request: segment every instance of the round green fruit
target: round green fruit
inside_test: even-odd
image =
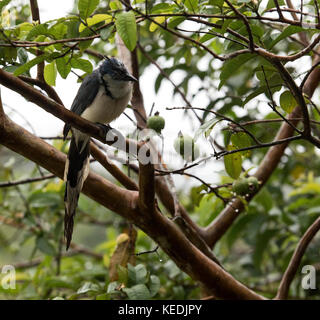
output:
[[[257,178],[252,176],[253,177],[250,177],[247,179],[249,184],[250,192],[254,192],[258,190],[259,188],[259,182]]]
[[[186,161],[193,161],[198,158],[200,154],[200,150],[198,146],[194,142],[193,138],[187,135],[180,135],[175,139],[174,144],[174,148],[178,154],[179,153]]]
[[[161,133],[161,130],[164,129],[165,125],[165,119],[162,117],[158,115],[156,115],[149,118],[148,117],[147,123],[147,127],[151,129],[152,129],[158,133]]]
[[[245,195],[250,193],[249,182],[248,184],[248,179],[244,178],[242,178],[234,181],[232,185],[232,191],[238,195],[244,196]]]
[[[259,188],[259,182],[257,178],[255,177],[251,177],[247,178],[241,178],[234,181],[232,185],[232,191],[234,192],[238,195],[244,196],[251,193],[256,192]]]

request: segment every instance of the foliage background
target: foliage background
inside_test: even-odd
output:
[[[64,208],[63,203],[64,183],[55,178],[0,189],[0,265],[13,264],[17,269],[17,288],[12,290],[0,289],[0,299],[196,299],[207,296],[201,286],[184,273],[159,249],[149,253],[158,246],[142,231],[138,229],[135,250],[140,255],[127,257],[131,263],[117,269],[119,280],[113,281],[110,269],[113,265],[112,260],[131,226],[120,217],[84,196],[80,197],[73,247],[68,257],[65,252],[62,237]],[[247,206],[245,211],[229,229],[214,248],[214,253],[227,271],[255,291],[269,298],[274,297],[280,281],[300,238],[319,215],[320,201],[319,159],[316,147],[307,141],[299,140],[290,143],[279,165],[268,182]],[[279,118],[268,105],[269,99],[261,69],[263,64],[274,87],[274,100],[280,105],[279,96],[285,90],[281,78],[259,58],[247,63],[237,58],[223,64],[211,58],[206,51],[147,22],[138,24],[138,43],[154,61],[163,66],[162,70],[170,77],[177,79],[176,85],[194,107],[200,100],[208,112],[196,112],[201,122],[191,113],[184,112],[184,120],[193,128],[193,135],[201,136],[198,141],[203,156],[211,152],[210,143],[203,133],[211,134],[219,145],[227,148],[233,130],[226,130],[226,122],[212,126],[214,117],[207,110],[214,110],[238,122]],[[117,55],[112,27],[99,30],[102,40],[80,42],[80,50],[71,53],[59,43],[43,49],[48,56],[45,75],[47,83],[54,85],[56,77],[67,76],[72,69],[82,76],[90,72],[99,60],[84,51],[88,48],[110,55]],[[31,21],[29,1],[12,1],[5,10],[16,10],[16,22],[14,27],[5,29],[6,37],[16,36],[34,41],[89,36],[93,34],[91,28],[99,28],[101,23],[79,33],[78,4],[75,0],[72,19],[63,18],[33,26],[23,24]],[[197,179],[189,188],[178,188],[179,199],[199,226],[207,226],[222,210],[225,203]],[[49,173],[1,146],[0,181],[16,181]],[[222,10],[217,1],[149,1],[150,13],[192,11],[199,13],[216,13]],[[30,76],[28,62],[35,58],[35,48],[17,49],[0,47],[0,62],[6,71]],[[210,159],[203,168],[195,167],[192,173],[210,177],[210,186],[228,184],[219,190],[219,196],[232,197],[230,185],[234,180],[223,168],[223,160]],[[207,34],[202,39],[197,31],[190,35],[218,54],[232,52],[238,45]],[[252,23],[255,40],[269,48],[280,33],[257,21]],[[271,142],[280,126],[276,121],[264,125],[252,125],[248,127],[254,136],[262,142]],[[302,290],[300,273],[298,273],[291,287],[290,297],[301,299],[319,299],[320,290]],[[243,157],[243,171],[254,173],[267,150],[260,147]],[[319,236],[312,241],[302,261],[302,265],[310,264],[319,269],[319,248],[320,240]],[[287,54],[299,50],[300,46],[287,36],[273,47],[275,53]],[[100,1],[96,14],[107,13],[123,8],[120,1]],[[292,62],[288,68],[293,76],[299,81],[311,62],[306,60],[306,68]],[[170,18],[169,26],[195,30],[192,23],[183,23],[183,18]],[[139,51],[139,71],[142,75],[151,62]],[[243,11],[254,12],[254,1],[237,1]],[[154,83],[155,94],[167,80],[160,72]],[[240,21],[233,21],[230,27],[242,34],[247,34]],[[66,152],[68,145],[60,140],[53,140],[54,147]],[[71,67],[67,63],[58,65],[57,56],[67,52],[64,62],[71,61]],[[250,95],[263,86],[266,94],[255,97]],[[262,1],[261,7],[274,8],[273,1]],[[95,166],[100,174],[112,179],[101,167]],[[320,121],[319,114],[312,108],[312,119]],[[145,3],[137,0],[134,5],[142,7]],[[158,108],[161,112],[168,106],[159,104]],[[245,96],[255,98],[245,104]],[[306,30],[307,35],[312,37],[314,30]],[[202,123],[208,123],[206,128],[198,129]],[[175,154],[178,165],[183,161]],[[282,115],[286,115],[285,110],[278,108]],[[313,101],[318,102],[318,90]],[[320,288],[320,277],[316,287]],[[190,181],[191,177],[182,177]],[[180,96],[176,89],[174,94]]]

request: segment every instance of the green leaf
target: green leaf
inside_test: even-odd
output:
[[[61,205],[61,199],[59,193],[35,191],[28,199],[31,208],[41,208],[52,207],[57,206],[57,207]]]
[[[81,18],[86,19],[92,14],[99,4],[99,0],[79,0],[78,7],[78,8],[80,15]]]
[[[206,139],[210,134],[215,125],[221,121],[221,119],[218,120],[214,118],[204,123],[199,127],[194,136],[194,141],[195,141],[199,138],[204,132]]]
[[[187,8],[189,10],[193,12],[196,12],[198,8],[198,0],[185,0],[184,3],[184,4]]]
[[[234,178],[232,179],[237,179],[240,175],[242,168],[242,158],[240,152],[236,152],[236,153],[229,154],[224,156],[224,163],[226,171],[230,177]],[[227,148],[228,151],[231,151],[237,149],[234,145],[229,145]]]
[[[68,60],[69,60],[69,57],[65,56],[66,57],[63,57],[56,59],[56,63],[57,69],[60,75],[63,79],[66,79],[71,70],[71,65]]]
[[[65,37],[68,31],[68,25],[67,27],[66,22],[62,23],[59,23],[55,25],[48,30],[54,37],[56,39],[61,39]]]
[[[212,40],[210,39],[216,38],[216,36],[212,34],[206,34],[202,36],[199,40],[199,42],[204,43],[207,41]]]
[[[74,289],[74,285],[71,281],[66,278],[62,277],[55,277],[55,276],[50,278],[46,280],[45,281],[45,286],[49,288],[65,288]]]
[[[35,58],[22,65],[15,70],[14,73],[15,76],[18,76],[29,70],[32,67],[42,62],[48,58],[49,54],[43,54],[39,56],[38,56]]]
[[[154,297],[158,292],[160,288],[160,281],[158,277],[154,275],[152,275],[151,274],[150,279],[149,289],[151,297]]]
[[[201,185],[199,186],[193,187],[190,191],[190,195],[189,195],[192,201],[192,204],[195,206],[199,206],[201,200],[204,196],[207,193],[201,192],[203,191],[207,192],[207,186],[203,185]]]
[[[48,239],[43,236],[36,238],[36,248],[38,249],[45,254],[50,256],[54,256],[56,253],[56,251],[54,247],[49,241]]]
[[[286,27],[279,35],[276,39],[274,39],[270,45],[269,49],[273,48],[278,42],[288,37],[293,34],[303,31],[305,30],[303,28],[299,26],[295,26],[291,25],[291,26]]]
[[[271,194],[266,188],[262,188],[254,198],[254,201],[262,205],[265,211],[265,212],[269,212],[272,208],[274,204],[273,203],[273,198]]]
[[[50,86],[55,86],[56,82],[57,70],[55,65],[55,61],[54,61],[50,63],[45,65],[44,72],[44,78],[47,84],[52,85]]]
[[[259,87],[247,96],[243,102],[242,106],[243,105],[244,106],[250,101],[261,94],[267,92],[267,86],[261,86]]]
[[[280,97],[280,105],[283,110],[288,113],[291,113],[295,107],[296,107],[297,103],[294,97],[290,91],[288,90],[287,90],[283,92]]]
[[[186,18],[184,17],[172,17],[170,20],[169,18],[168,27],[172,29],[176,28],[179,24],[180,24],[185,21]]]
[[[78,58],[72,58],[71,61],[71,65],[73,68],[82,70],[87,73],[91,73],[93,69],[93,67],[90,61],[84,59]]]
[[[67,33],[66,37],[68,38],[72,38],[79,37],[79,26],[80,22],[75,20],[71,20],[73,21],[69,21],[69,23],[67,25]]]
[[[78,289],[77,294],[82,294],[92,291],[98,291],[99,288],[98,285],[90,282],[85,282],[84,285],[83,285]]]
[[[88,40],[86,41],[80,41],[79,46],[80,51],[82,51],[82,52],[88,48],[89,47],[90,47],[93,41],[94,40]]]
[[[247,133],[243,132],[238,132],[231,135],[231,141],[234,146],[238,149],[249,147],[252,145],[252,141],[250,136]],[[245,150],[247,151],[242,151],[241,154],[247,157],[248,157],[251,155],[251,151],[249,150]]]
[[[122,10],[122,3],[118,0],[113,0],[113,1],[109,3],[110,9],[115,11],[118,10]]]
[[[151,12],[152,14],[159,13],[172,13],[173,11],[176,7],[175,5],[171,5],[167,3],[158,3],[152,7]]]
[[[37,24],[31,29],[26,38],[26,40],[30,40],[34,39],[40,35],[48,35],[48,26],[45,24]]]
[[[231,76],[235,75],[236,71],[241,67],[248,61],[254,57],[254,55],[250,54],[245,54],[238,56],[235,58],[226,62],[223,66],[221,70],[220,77],[220,83],[218,89],[222,89],[221,88]]]
[[[119,35],[128,49],[132,52],[136,46],[137,40],[137,30],[135,17],[134,12],[130,11],[128,12],[123,12],[116,15],[116,25],[117,31]]]
[[[276,7],[276,6],[274,2],[274,0],[269,0],[267,5],[266,10],[268,10],[272,8]],[[281,6],[286,4],[285,3],[284,0],[278,0],[278,4]]]
[[[140,264],[136,266],[132,266],[131,264],[128,264],[128,277],[131,284],[135,284],[146,283],[147,279],[147,271],[144,265]]]
[[[261,85],[255,90],[247,96],[243,102],[242,106],[244,106],[250,101],[261,94],[264,93],[269,97],[269,94],[267,85]],[[281,84],[277,85],[276,83],[274,86],[270,87],[271,93],[273,93],[280,90],[282,86]]]
[[[105,23],[107,23],[111,22],[113,18],[111,15],[105,14],[97,14],[92,17],[90,17],[87,19],[86,20],[86,25],[82,23],[79,26],[79,32],[81,32],[88,26],[90,27],[94,25],[103,21],[105,21]]]
[[[13,47],[6,47],[8,48],[4,48],[4,54],[5,52],[4,56],[7,61],[15,61],[17,57],[17,49]]]
[[[128,269],[124,267],[119,264],[120,265],[117,265],[118,282],[122,283],[126,285],[128,281]]]
[[[115,293],[119,293],[119,289],[118,288],[120,285],[120,283],[116,281],[109,283],[107,290],[107,293],[111,294]]]
[[[150,24],[149,31],[152,32],[153,32],[159,27],[158,24],[157,24],[153,22]],[[155,17],[154,20],[155,21],[160,24],[162,24],[166,19],[165,17],[161,16],[159,17]]]
[[[27,52],[24,48],[18,48],[17,53],[19,60],[20,63],[23,64],[27,63],[28,59],[29,60]]]
[[[250,222],[257,216],[254,214],[246,214],[238,218],[229,230],[226,235],[226,241],[229,249],[230,249],[236,240],[241,237],[242,234],[244,233],[249,222]]]
[[[112,32],[112,28],[108,27],[109,28],[103,28],[100,32],[101,39],[104,41],[107,41],[109,38]]]
[[[210,5],[222,7],[224,2],[224,0],[209,0],[209,3]]]
[[[122,290],[127,294],[129,299],[132,300],[146,300],[151,298],[151,294],[150,294],[149,290],[145,284],[138,284],[130,288],[123,288]]]
[[[264,253],[268,246],[270,241],[272,238],[278,231],[273,229],[274,230],[267,230],[262,233],[257,235],[257,240],[256,238],[255,245],[253,255],[253,262],[255,267],[259,269],[262,262],[262,260]]]

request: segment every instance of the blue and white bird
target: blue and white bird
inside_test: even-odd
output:
[[[84,79],[79,89],[71,107],[71,111],[90,121],[102,124],[108,124],[121,115],[131,99],[132,95],[132,82],[137,80],[128,71],[124,64],[116,58],[106,58],[100,66]],[[65,198],[65,206],[64,232],[66,240],[66,248],[68,249],[70,245],[72,237],[74,221],[78,200],[83,184],[89,173],[90,136],[70,126],[69,124],[65,124],[63,131],[64,139],[72,129],[72,137],[65,168],[64,179],[66,181]]]

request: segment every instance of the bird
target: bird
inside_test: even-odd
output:
[[[129,73],[123,62],[113,57],[106,57],[100,65],[90,74],[85,77],[75,97],[70,110],[85,119],[103,126],[107,130],[107,125],[121,115],[127,106],[132,97],[133,83],[138,81],[134,76]],[[64,141],[71,129],[72,135],[64,173],[64,180],[66,183],[64,199],[65,206],[64,229],[64,234],[66,242],[66,249],[67,251],[71,243],[75,216],[79,197],[83,184],[87,177],[89,172],[90,136],[77,129],[72,128],[70,124],[66,123],[63,129]]]

